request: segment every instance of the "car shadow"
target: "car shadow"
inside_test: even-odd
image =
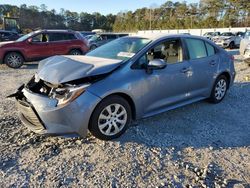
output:
[[[29,63],[24,63],[24,65],[19,69],[25,69],[23,70],[32,69],[37,69],[38,67],[38,63],[36,62],[27,62]]]
[[[130,142],[134,142],[145,145],[148,147],[156,147],[164,149],[165,148],[174,147],[181,150],[187,147],[200,148],[204,148],[213,147],[214,149],[250,146],[250,139],[249,135],[250,129],[250,116],[247,116],[249,110],[250,98],[250,82],[243,83],[235,83],[233,87],[231,88],[222,102],[218,104],[211,104],[205,101],[198,102],[148,118],[134,122],[133,124],[123,136],[116,140],[123,144]]]

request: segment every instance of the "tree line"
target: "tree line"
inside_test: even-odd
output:
[[[200,3],[192,3],[167,1],[163,4],[159,6],[154,6],[141,8],[134,11],[124,11],[120,12],[116,15],[113,14],[103,15],[97,12],[91,14],[86,12],[82,12],[80,13],[62,9],[58,12],[55,9],[49,10],[45,4],[38,6],[28,6],[24,4],[19,7],[11,5],[0,5],[0,15],[8,15],[12,17],[18,17],[19,21],[20,27],[24,29],[35,29],[39,28],[56,29],[71,29],[81,31],[89,31],[95,29],[103,29],[107,31],[124,32],[134,32],[139,30],[160,29],[183,29],[225,27],[250,27],[250,0],[200,0]]]

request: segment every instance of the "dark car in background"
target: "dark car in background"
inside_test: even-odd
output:
[[[111,41],[121,37],[128,36],[128,34],[124,33],[101,33],[99,34],[93,35],[89,40],[89,46],[90,50],[93,50],[100,46],[105,44]]]
[[[18,33],[10,31],[0,30],[0,42],[7,41],[13,41],[17,40],[20,36]]]
[[[80,33],[70,30],[37,30],[39,31],[32,32],[19,38],[18,40],[14,41],[4,42],[0,42],[0,62],[4,63],[8,66],[12,68],[18,68],[22,66],[24,62],[40,60],[51,56],[58,55],[80,55],[85,54],[88,50],[88,42],[84,39]]]

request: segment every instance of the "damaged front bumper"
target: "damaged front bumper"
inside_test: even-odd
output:
[[[101,99],[87,91],[86,91],[73,101],[65,106],[61,107],[57,107],[57,100],[49,97],[45,95],[38,94],[33,92],[26,86],[21,86],[15,94],[14,94],[9,97],[15,97],[17,101],[17,105],[20,113],[20,118],[24,125],[34,132],[40,134],[59,135],[76,134],[82,137],[86,136],[88,129],[88,125],[92,112],[97,104],[101,101],[99,100]]]

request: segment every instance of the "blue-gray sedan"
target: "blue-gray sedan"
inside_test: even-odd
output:
[[[16,98],[22,122],[33,131],[40,134],[53,134],[57,135],[76,134],[85,137],[88,130],[97,138],[105,140],[117,138],[125,132],[132,120],[151,116],[162,112],[208,98],[212,103],[217,103],[223,100],[229,87],[233,84],[235,76],[234,61],[233,57],[224,50],[205,38],[186,35],[136,35],[117,39],[90,52],[84,56],[55,56],[44,60],[39,63],[38,71],[30,81],[19,88],[16,93],[11,96]]]

